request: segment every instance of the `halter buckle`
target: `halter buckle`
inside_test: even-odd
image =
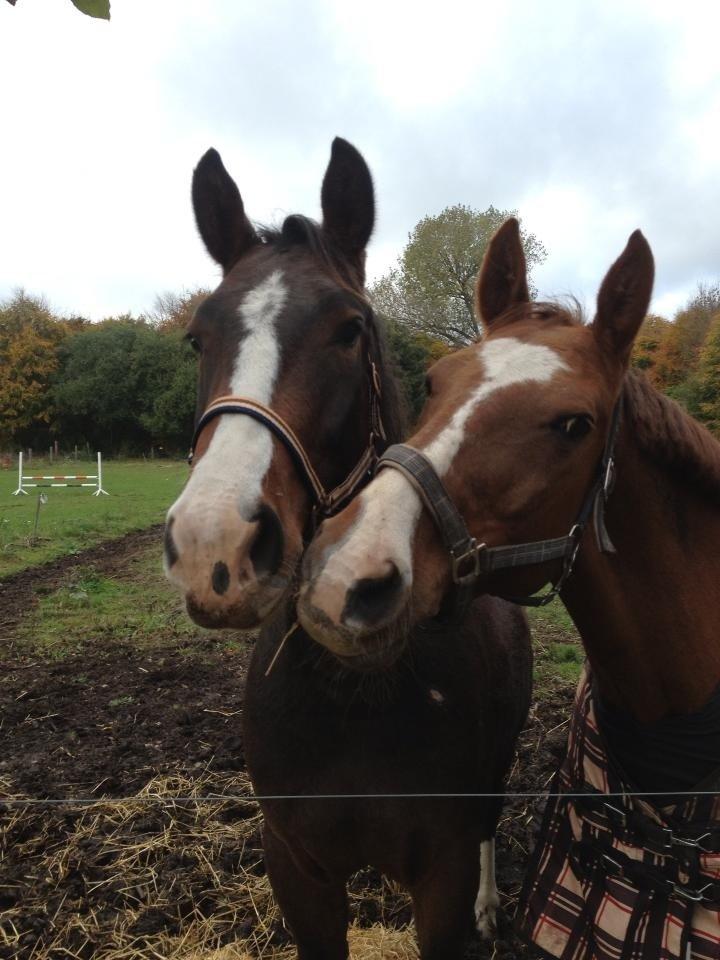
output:
[[[467,549],[460,556],[451,550],[451,563],[453,583],[460,585],[469,585],[477,579],[480,573],[480,555],[482,550],[486,549],[486,544],[478,544],[475,538],[471,538]]]

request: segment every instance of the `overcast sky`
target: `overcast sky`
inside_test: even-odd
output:
[[[534,277],[542,295],[574,293],[591,309],[602,275],[635,227],[642,228],[657,255],[655,310],[669,316],[702,281],[720,280],[720,130],[720,3],[672,0],[578,0],[434,1],[343,0],[113,0],[111,23],[84,18],[68,0],[0,0],[0,106],[3,146],[0,156],[0,298],[18,286],[46,295],[55,310],[93,317],[148,310],[159,292],[214,285],[218,275],[196,235],[189,199],[191,169],[208,146],[216,146],[240,188],[249,216],[262,222],[275,222],[291,211],[319,217],[319,190],[333,135],[344,135],[364,153],[374,175],[379,217],[369,254],[369,276],[379,276],[393,264],[417,220],[455,203],[518,209],[526,227],[544,241],[549,257]]]

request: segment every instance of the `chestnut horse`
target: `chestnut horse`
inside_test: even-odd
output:
[[[517,221],[509,220],[489,245],[476,288],[476,308],[486,328],[485,339],[437,362],[428,374],[428,399],[416,431],[404,449],[440,482],[467,531],[462,570],[478,591],[539,602],[529,596],[549,582],[559,591],[582,637],[591,669],[584,691],[591,691],[595,717],[584,731],[573,725],[576,748],[599,731],[622,790],[660,793],[706,791],[703,826],[679,840],[672,832],[683,828],[678,806],[668,821],[669,798],[638,811],[630,800],[613,813],[661,831],[669,844],[660,859],[637,842],[631,856],[662,863],[676,871],[670,885],[677,903],[708,905],[693,935],[720,944],[712,877],[720,879],[719,799],[711,792],[720,788],[720,446],[710,433],[628,367],[632,345],[649,306],[654,272],[652,252],[638,230],[601,283],[594,322],[585,325],[577,312],[555,304],[529,303],[525,261]],[[384,469],[344,511],[327,521],[306,555],[299,614],[305,628],[363,646],[373,643],[373,633],[399,620],[433,616],[453,587],[451,559],[433,505],[411,465],[409,469]],[[359,581],[386,579],[394,571],[393,585],[371,623],[360,619],[348,603]],[[597,758],[577,773],[575,788],[609,791]],[[690,853],[705,892],[681,888]],[[595,957],[587,938],[572,957]],[[644,937],[648,925],[638,921],[635,936]],[[656,912],[649,929],[664,930]],[[587,902],[577,909],[595,917]],[[606,816],[604,837],[613,828]]]
[[[383,333],[363,290],[365,248],[375,219],[371,176],[360,154],[345,141],[336,138],[322,188],[322,227],[301,216],[288,217],[280,230],[256,231],[247,219],[238,190],[214,150],[203,157],[192,180],[195,215],[206,248],[225,271],[221,285],[198,309],[187,334],[200,353],[200,381],[191,478],[166,519],[166,573],[182,592],[193,620],[210,627],[263,625],[251,658],[244,699],[244,750],[255,790],[261,796],[291,795],[293,799],[263,799],[265,859],[272,887],[304,960],[343,960],[347,955],[347,878],[361,867],[372,865],[411,890],[422,960],[458,960],[473,920],[484,935],[492,931],[496,906],[493,839],[501,805],[499,799],[431,795],[499,793],[530,703],[531,661],[529,634],[522,613],[503,601],[483,597],[458,621],[439,621],[408,631],[401,625],[376,636],[371,647],[316,641],[295,623],[293,579],[316,520],[336,509],[369,479],[369,470],[385,443],[400,440],[399,404],[385,355]],[[357,588],[352,603],[363,616],[373,618],[392,583],[368,583]]]

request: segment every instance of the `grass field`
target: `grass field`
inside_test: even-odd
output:
[[[133,561],[122,576],[101,574],[92,566],[80,565],[69,572],[63,585],[42,595],[19,629],[16,637],[19,653],[57,660],[78,653],[87,646],[102,643],[104,638],[121,638],[138,649],[152,649],[176,642],[180,645],[209,633],[191,623],[176,592],[164,577],[159,548],[146,548]],[[528,611],[535,647],[535,685],[538,696],[551,696],[555,686],[577,681],[585,657],[571,619],[558,600],[547,607]],[[228,632],[225,647],[230,651],[238,641]]]
[[[108,461],[104,466],[104,485],[110,496],[93,497],[89,489],[45,489],[49,502],[41,506],[37,540],[32,538],[39,491],[33,490],[28,497],[12,497],[18,478],[15,470],[0,470],[0,577],[70,554],[75,554],[100,542],[161,522],[188,475],[185,463],[166,461]],[[92,567],[80,566],[71,570],[63,586],[41,597],[21,627],[17,639],[27,652],[59,659],[105,637],[120,635],[140,647],[188,639],[203,632],[189,622],[175,593],[163,577],[159,550],[144,551],[124,577],[102,575]],[[528,610],[536,648],[535,685],[549,694],[555,685],[577,680],[584,657],[574,626],[562,604],[557,600],[546,607]],[[60,473],[89,470],[94,464],[80,463],[53,468]],[[49,472],[47,465],[36,468],[40,472]]]
[[[149,650],[177,643],[180,648],[187,641],[207,635],[206,631],[194,625],[186,614],[180,597],[163,576],[159,546],[143,550],[129,562],[122,576],[102,574],[93,565],[81,565],[69,572],[62,586],[44,593],[17,631],[16,638],[18,653],[52,659],[61,659],[112,639],[119,639],[139,650]],[[225,647],[231,650],[235,642],[228,632]]]
[[[103,463],[103,484],[109,495],[94,497],[90,489],[59,488],[31,489],[28,496],[11,496],[17,485],[17,468],[0,470],[0,578],[57,557],[78,552],[103,540],[114,538],[132,530],[146,528],[163,520],[165,513],[183,486],[188,470],[184,463],[169,461],[111,461]],[[93,474],[95,465],[78,461],[52,467],[52,472],[67,474],[86,471]],[[40,507],[37,540],[32,540],[39,492],[47,494],[48,502]],[[32,472],[48,473],[46,466],[34,466]]]

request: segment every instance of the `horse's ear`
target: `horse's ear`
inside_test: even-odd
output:
[[[373,230],[375,215],[374,192],[370,171],[361,154],[350,143],[337,136],[332,144],[330,161],[323,180],[321,195],[324,229],[334,244],[360,273],[364,275],[364,252]]]
[[[248,248],[257,242],[257,236],[245,213],[240,193],[235,183],[226,170],[217,151],[211,148],[203,155],[194,172],[192,182],[192,201],[198,229],[208,252],[221,267],[225,275]]]
[[[494,321],[509,308],[515,304],[529,302],[526,262],[520,234],[519,221],[514,217],[507,220],[494,235],[486,251],[476,283],[475,292],[475,304],[477,313],[485,326],[490,330]]]
[[[616,354],[623,361],[627,360],[634,340],[649,307],[654,277],[654,260],[650,246],[640,230],[636,230],[630,237],[625,249],[609,270],[598,292],[597,312],[593,325],[595,335],[602,348]]]

